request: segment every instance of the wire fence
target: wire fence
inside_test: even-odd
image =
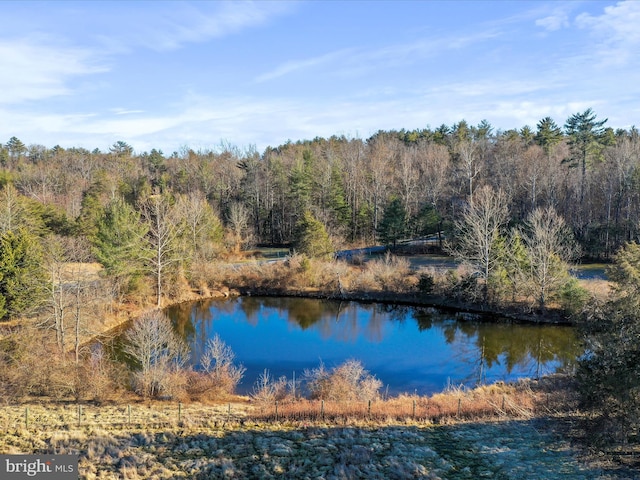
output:
[[[388,400],[368,401],[333,401],[300,399],[265,403],[231,403],[215,405],[188,404],[169,402],[164,403],[115,405],[67,404],[41,405],[36,404],[0,407],[0,422],[5,432],[22,428],[45,430],[69,429],[75,427],[124,428],[156,428],[178,426],[210,428],[224,428],[256,422],[266,423],[275,422],[320,422],[339,425],[352,421],[367,421],[388,423],[409,421],[416,422],[438,423],[448,419],[461,420],[485,417],[531,417],[538,408],[543,407],[548,410],[551,406],[529,396],[496,395],[472,396],[462,394],[437,397],[405,397]]]
[[[496,395],[488,397],[470,397],[462,395],[437,398],[421,397],[407,397],[383,401],[349,401],[301,400],[270,403],[256,406],[251,417],[269,422],[322,422],[338,424],[354,420],[382,422],[401,422],[412,421],[434,423],[447,419],[455,419],[462,420],[481,417],[531,417],[537,407],[531,399],[513,397],[505,395]]]
[[[83,404],[11,406],[0,408],[0,425],[4,424],[4,432],[21,428],[47,430],[66,429],[85,426],[107,428],[155,428],[175,426],[198,426],[215,428],[233,424],[244,423],[248,409],[245,405],[228,403],[224,405],[209,406],[201,405],[188,405],[181,403],[164,403],[152,405],[132,404],[111,406]]]

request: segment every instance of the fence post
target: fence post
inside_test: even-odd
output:
[[[416,401],[417,400],[413,399],[412,411],[412,415],[415,420],[416,414]]]
[[[324,400],[321,400],[321,418],[324,422]]]
[[[458,402],[458,407],[457,416],[460,417],[461,413],[461,400],[459,397]]]
[[[182,404],[183,403],[179,402],[178,407],[178,421],[181,422],[182,412]]]
[[[128,423],[131,424],[131,406],[129,403],[128,408]]]
[[[79,403],[77,406],[78,426],[82,425],[81,424],[82,411],[82,407]]]
[[[25,428],[29,428],[29,406],[25,407]]]
[[[370,399],[368,402],[368,414],[370,418],[371,415],[371,403],[372,403]]]
[[[231,405],[232,404],[228,403],[228,418],[227,420],[230,424],[231,416]]]
[[[502,399],[502,411],[505,412],[505,397],[503,394]]]

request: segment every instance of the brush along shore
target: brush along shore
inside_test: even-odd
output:
[[[559,433],[574,415],[575,398],[565,377],[548,377],[541,380],[483,386],[473,389],[454,389],[428,397],[402,396],[359,405],[299,400],[270,406],[237,396],[216,404],[137,401],[122,399],[99,405],[41,401],[0,407],[0,454],[79,454],[80,479],[259,478],[466,479],[484,478],[607,479],[630,478],[609,465],[586,464],[584,454]]]

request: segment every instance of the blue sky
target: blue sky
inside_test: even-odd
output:
[[[542,118],[550,115],[561,126],[570,115],[590,107],[614,129],[640,124],[640,1],[501,1],[401,1],[171,2],[167,1],[115,2],[0,2],[0,143],[15,135],[25,143],[107,150],[115,141],[124,140],[140,153],[157,147],[168,154],[185,148],[216,149],[224,142],[244,149],[254,145],[259,151],[288,141],[335,135],[366,138],[380,129],[410,129],[450,125],[464,119],[474,125],[486,118],[497,130],[533,126]]]

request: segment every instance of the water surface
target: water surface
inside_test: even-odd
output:
[[[431,309],[309,299],[270,297],[243,297],[224,301],[208,301],[180,305],[167,310],[177,329],[190,343],[195,366],[207,340],[217,334],[235,352],[237,361],[248,368],[239,389],[240,393],[250,393],[258,375],[266,369],[275,377],[302,378],[305,369],[316,368],[321,362],[330,369],[349,359],[356,359],[382,381],[390,394],[407,393],[430,394],[442,390],[449,385],[473,385],[478,383],[513,380],[522,377],[534,377],[572,366],[580,351],[574,330],[565,326],[512,324],[506,321],[488,322],[467,315],[460,319],[456,315]]]

